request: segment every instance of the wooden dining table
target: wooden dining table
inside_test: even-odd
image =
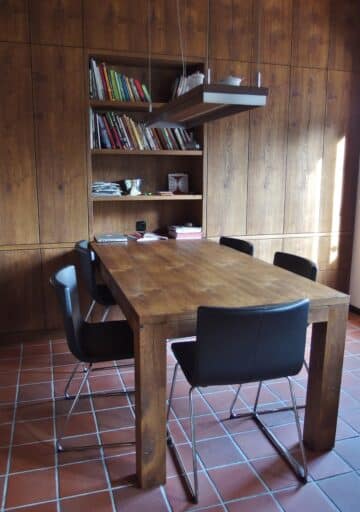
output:
[[[277,304],[305,297],[310,299],[309,322],[312,326],[311,347],[304,427],[304,441],[310,449],[318,451],[330,450],[334,445],[337,419],[349,299],[348,295],[302,277],[278,267],[208,240],[169,240],[142,243],[134,242],[114,245],[91,243],[101,263],[101,273],[132,328],[134,335],[135,367],[136,443],[136,469],[139,484],[143,489],[166,483],[166,339],[196,334],[196,311],[200,305],[231,307],[242,307],[263,304]]]

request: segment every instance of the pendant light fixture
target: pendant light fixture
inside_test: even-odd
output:
[[[230,85],[222,83],[210,83],[209,54],[210,12],[210,0],[208,0],[207,40],[206,57],[205,83],[197,86],[185,93],[172,100],[149,115],[149,120],[147,124],[150,127],[184,127],[189,128],[251,109],[267,105],[268,88],[261,87],[261,74],[259,70],[260,42],[260,0],[257,3],[257,86]],[[183,67],[183,76],[186,76],[186,71],[181,24],[179,0],[177,0],[177,13],[181,54]]]

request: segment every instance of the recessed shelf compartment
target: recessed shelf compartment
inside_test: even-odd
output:
[[[200,150],[134,150],[112,149],[94,149],[90,151],[92,155],[126,155],[149,156],[202,156],[204,151]]]

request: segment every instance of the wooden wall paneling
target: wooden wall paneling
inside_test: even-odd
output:
[[[252,57],[252,50],[254,43],[254,23],[253,0],[210,0],[210,44],[209,53],[211,58],[216,59],[226,59],[244,61],[250,62]]]
[[[268,87],[270,91],[267,104],[264,108],[255,109],[250,112],[249,167],[248,178],[247,223],[247,234],[263,234],[282,233],[284,218],[284,204],[286,169],[286,152],[290,74],[289,67],[280,66],[260,65],[263,78],[263,84]]]
[[[249,121],[249,114],[245,112],[224,119],[209,123],[208,128],[208,147],[207,158],[208,164],[207,187],[207,236],[234,235],[240,235],[246,233],[246,211],[247,189],[248,155]],[[215,81],[230,74],[249,77],[250,65],[231,61],[211,61]]]
[[[330,26],[330,0],[318,0],[309,2],[301,0],[293,0],[293,26],[292,49],[292,64],[296,66],[315,67],[326,68],[328,61],[329,40]]]
[[[184,18],[183,22],[184,30],[184,47],[185,55],[190,57],[205,57],[206,53],[208,34],[208,0],[185,0],[184,7]],[[180,1],[180,6],[183,4]]]
[[[37,160],[40,222],[40,235],[42,243],[70,242],[87,237],[88,229],[86,158],[86,131],[84,121],[85,110],[84,93],[83,54],[82,49],[36,46],[32,46],[33,60],[34,87],[36,126],[36,156]]]
[[[292,0],[262,0],[260,3],[261,12],[260,23],[260,62],[279,64],[290,64],[291,60],[291,47],[292,25]]]
[[[31,56],[29,47],[24,45],[0,43],[0,138],[1,142],[0,151],[0,202],[1,206],[0,215],[0,244],[4,245],[8,244],[35,243],[39,242],[36,184],[36,175],[34,157],[34,137],[31,68]]]
[[[146,52],[148,49],[148,38],[147,34],[148,18],[148,0],[123,0],[120,2],[117,0],[86,0],[84,11],[85,47],[91,48],[115,50],[120,50],[132,52]]]
[[[276,238],[272,239],[268,238],[264,239],[256,239],[246,238],[249,242],[253,243],[254,247],[254,257],[268,262],[269,263],[273,263],[274,252],[283,250],[283,240],[280,238]]]
[[[287,163],[287,170],[284,233],[293,233],[316,232],[319,230],[321,197],[321,184],[323,169],[323,138],[325,114],[326,72],[321,70],[301,68],[293,68],[291,75],[290,104],[289,117]]]
[[[44,44],[66,46],[83,46],[83,30],[82,7],[82,0],[31,0],[29,5],[30,9],[30,20],[31,40],[33,44]]]
[[[75,265],[77,269],[77,273],[79,289],[79,294],[82,313],[85,314],[89,308],[91,300],[86,291],[83,285],[80,271],[79,270],[76,254],[72,247],[67,248],[55,249],[41,249],[42,269],[42,288],[45,301],[45,327],[48,329],[63,329],[63,320],[58,302],[53,288],[49,282],[51,275],[58,270],[68,265]]]
[[[359,138],[356,131],[360,121],[359,110],[359,103],[360,93],[355,90],[354,84],[357,80],[354,74],[347,72],[328,70],[328,76],[326,118],[324,142],[324,155],[323,178],[321,184],[321,207],[319,231],[351,231],[353,228],[359,156]]]
[[[44,328],[44,323],[43,300],[41,282],[41,259],[39,250],[20,250],[16,251],[0,251],[0,289],[3,290],[0,311],[0,331],[4,332],[11,331],[34,330],[39,330]]]
[[[360,2],[357,0],[344,0],[340,2],[337,0],[331,0],[331,25],[330,36],[329,59],[329,68],[332,69],[352,71],[360,71],[360,54],[359,50],[360,44],[360,33],[359,29],[360,9]]]
[[[29,31],[28,8],[28,0],[2,0],[0,3],[0,41],[13,42],[29,42]]]

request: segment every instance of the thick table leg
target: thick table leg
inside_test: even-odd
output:
[[[135,347],[136,419],[136,465],[139,487],[147,488],[165,483],[166,479],[166,351],[166,343],[162,336],[163,332],[161,325],[142,325],[135,334]]]
[[[304,430],[304,441],[309,448],[316,451],[322,451],[329,450],[334,446],[337,420],[345,340],[348,305],[341,304],[329,307],[328,322],[316,323],[312,326],[312,335],[309,373]]]

